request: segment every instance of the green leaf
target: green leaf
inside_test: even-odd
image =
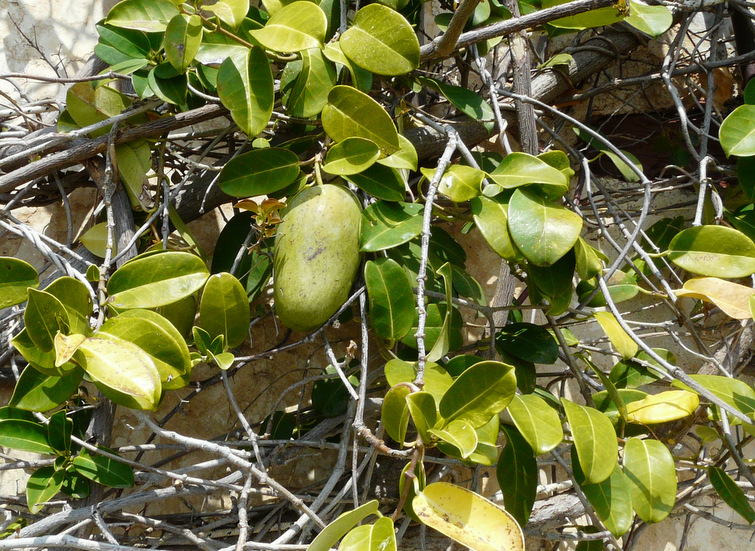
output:
[[[25,329],[30,339],[41,351],[45,352],[53,350],[55,336],[59,331],[67,334],[70,327],[68,314],[61,301],[48,292],[29,289],[28,294],[28,303],[24,313]]]
[[[321,117],[324,130],[334,141],[339,142],[352,137],[359,137],[368,139],[376,143],[385,154],[390,154],[399,149],[400,145],[396,128],[391,118],[381,105],[367,95],[350,86],[335,86],[328,95],[328,104],[324,107]]]
[[[521,256],[513,242],[508,227],[508,204],[493,198],[480,196],[472,199],[470,203],[475,224],[491,248],[500,256],[508,261],[515,262],[521,260]]]
[[[365,518],[373,514],[378,514],[379,504],[377,500],[372,500],[353,510],[342,514],[325,528],[320,533],[312,542],[307,549],[307,551],[329,551],[345,535],[355,526]]]
[[[74,471],[65,471],[63,484],[60,491],[75,499],[84,499],[88,497],[90,493],[90,484],[88,479],[80,475]]]
[[[674,465],[674,460],[666,446],[657,440],[642,440],[632,437],[627,440],[624,449],[624,457],[623,461],[624,471],[630,483],[633,507],[638,516],[647,523],[659,522],[668,516],[672,509],[676,499],[677,481]]]
[[[733,509],[751,525],[755,521],[755,511],[749,502],[744,492],[726,472],[715,466],[708,467],[708,477],[712,485],[723,501]]]
[[[127,488],[134,486],[134,476],[133,469],[129,465],[99,454],[92,454],[87,450],[83,450],[80,454],[72,460],[73,466],[76,471],[91,480],[105,486],[116,488]],[[110,450],[105,450],[111,453],[115,453]]]
[[[254,150],[235,157],[224,166],[220,173],[218,184],[223,192],[234,197],[250,197],[270,194],[285,188],[296,180],[300,173],[298,156],[289,150],[274,148],[267,148]]]
[[[656,5],[650,6],[645,3],[638,0],[632,0],[630,15],[624,20],[637,29],[653,37],[658,37],[667,31],[671,26],[673,22],[673,15],[666,6],[660,5]]]
[[[138,409],[153,410],[157,408],[161,395],[160,375],[150,356],[136,345],[130,342],[112,337],[106,339],[92,337],[80,345],[74,357],[105,395],[118,404]]]
[[[455,419],[468,420],[474,428],[480,427],[489,421],[491,416],[499,413],[504,410],[514,397],[516,389],[516,379],[513,366],[495,361],[484,361],[472,365],[460,375],[446,392],[439,404],[440,415],[449,422]]]
[[[556,339],[544,327],[524,322],[506,325],[496,336],[496,346],[498,350],[532,363],[552,364],[557,361],[559,348]]]
[[[281,76],[281,88],[283,101],[289,114],[295,117],[307,118],[317,116],[326,105],[329,92],[336,83],[336,71],[334,65],[327,62],[319,48],[313,48],[301,51],[301,60],[292,61],[287,64]]]
[[[373,328],[380,337],[392,341],[400,339],[410,331],[417,317],[411,283],[403,270],[394,260],[386,258],[366,262],[364,275],[370,302],[370,321]]]
[[[599,151],[601,155],[603,154],[609,157],[609,158],[627,181],[632,182],[640,182],[640,176],[623,160],[611,149],[604,143],[600,140],[592,137],[592,135],[578,128],[573,128],[574,132],[585,142]],[[643,169],[642,164],[635,156],[627,151],[620,150],[625,157],[627,157],[641,172]]]
[[[435,303],[430,303],[427,307],[427,320],[425,328],[425,339],[426,349],[432,350],[440,337],[445,321],[447,308],[446,304],[439,305]],[[452,307],[451,314],[451,322],[447,331],[449,351],[457,350],[462,344],[461,333],[462,320],[461,315],[455,307]],[[414,325],[407,335],[401,339],[402,343],[416,349],[417,345],[415,335],[418,329]]]
[[[214,338],[218,335],[223,335],[226,348],[235,348],[243,343],[246,339],[248,334],[250,318],[250,310],[245,289],[235,277],[228,273],[224,273],[211,275],[204,287],[200,304],[200,319],[202,327]]]
[[[588,28],[610,25],[621,21],[625,16],[615,5],[603,8],[595,9],[581,14],[560,18],[549,22],[549,25],[557,28],[581,30]],[[542,0],[541,5],[542,8],[548,8],[565,3],[569,0]]]
[[[107,287],[111,303],[114,307],[122,309],[145,308],[152,308],[173,303],[198,291],[205,283],[209,275],[207,268],[199,257],[191,253],[176,251],[168,251],[142,255],[128,262],[114,272],[108,282]]]
[[[525,439],[515,428],[504,425],[501,428],[505,435],[507,442],[500,454],[496,471],[497,480],[503,493],[505,508],[516,520],[521,527],[527,523],[536,499],[538,480],[538,468],[535,455]]]
[[[558,199],[568,190],[569,179],[562,171],[555,168],[537,157],[522,152],[514,152],[507,155],[495,169],[488,176],[496,183],[505,189],[512,189],[531,184],[540,184],[540,188],[548,199]]]
[[[501,507],[492,503],[481,496],[460,486],[445,482],[436,482],[429,485],[413,499],[412,504],[414,511],[423,523],[451,538],[466,547],[480,551],[489,550],[524,551],[524,536],[514,517]]]
[[[71,362],[56,367],[56,352],[54,348],[46,351],[41,350],[30,338],[25,327],[21,332],[14,337],[11,341],[14,347],[29,363],[36,370],[49,376],[62,376],[76,369],[76,365]]]
[[[439,401],[454,381],[449,373],[441,366],[433,362],[427,362],[425,366],[424,377],[424,390],[432,394],[435,399]],[[384,368],[386,379],[390,386],[394,386],[402,382],[413,383],[417,376],[417,362],[410,363],[399,359],[393,359],[386,363]]]
[[[66,97],[67,111],[75,123],[80,127],[85,127],[102,121],[114,116],[118,115],[130,105],[130,100],[112,87],[102,86],[95,88],[88,82],[79,82],[69,88]],[[110,130],[110,126],[93,131],[90,135],[94,137],[106,134]]]
[[[397,169],[392,168],[379,164],[375,164],[358,174],[346,175],[344,178],[376,198],[388,201],[402,201],[406,195],[406,184],[404,178]]]
[[[613,471],[617,461],[618,447],[615,431],[611,422],[606,415],[595,409],[579,405],[562,398],[561,402],[564,407],[574,442],[587,483],[599,483],[609,477]]]
[[[697,382],[711,392],[718,398],[747,415],[755,419],[755,391],[745,382],[741,380],[729,377],[714,375],[690,375],[690,378]],[[673,386],[694,392],[694,390],[677,381],[672,381]]]
[[[245,58],[230,57],[223,61],[218,73],[218,95],[223,105],[228,108],[235,123],[252,139],[264,130],[271,117],[274,101],[274,85],[270,65],[262,48],[254,47],[246,53]]]
[[[575,268],[575,256],[571,250],[549,267],[541,267],[528,263],[526,267],[528,278],[528,285],[536,303],[543,298],[547,299],[549,303],[548,314],[554,316],[560,315],[569,307],[574,290],[572,281]]]
[[[83,334],[88,336],[92,334],[92,330],[89,323],[89,319],[93,312],[93,303],[89,288],[85,284],[78,280],[71,277],[62,277],[57,279],[44,289],[45,292],[50,294],[60,300],[64,308],[68,314],[70,330],[76,333]]]
[[[381,422],[386,432],[394,441],[403,446],[408,428],[409,414],[406,398],[411,392],[410,388],[404,385],[391,388],[386,394],[382,402]]]
[[[133,208],[147,211],[152,208],[152,200],[144,193],[149,187],[149,182],[146,175],[152,169],[152,152],[149,143],[145,140],[137,140],[116,146],[116,154],[120,179],[127,191]],[[99,234],[94,235],[95,242],[99,241],[99,245],[94,253],[104,258],[105,254],[106,224]],[[185,83],[182,83],[183,89],[181,93],[185,96]],[[117,251],[114,244],[113,255]],[[81,241],[86,245],[83,235]]]
[[[221,0],[211,5],[203,4],[202,9],[213,13],[223,22],[233,29],[236,30],[242,23],[249,10],[249,0]]]
[[[593,314],[613,345],[622,356],[624,360],[634,357],[637,353],[639,349],[638,345],[624,330],[618,322],[612,312],[600,311]]]
[[[43,412],[56,408],[67,401],[76,392],[84,373],[77,368],[75,372],[69,373],[62,377],[46,375],[33,368],[27,368],[21,374],[17,382],[12,396],[8,405],[25,410]]]
[[[341,142],[336,144],[328,151],[325,162],[322,168],[325,172],[338,175],[347,175],[358,174],[373,165],[380,155],[380,149],[375,143],[368,139],[355,137],[356,138],[348,138]]]
[[[112,48],[126,57],[130,59],[134,59],[147,58],[152,47],[146,34],[140,31],[116,27],[109,26],[105,24],[97,24],[95,26],[100,38],[98,46],[105,45]]]
[[[36,470],[29,478],[26,485],[27,506],[32,514],[38,513],[43,507],[45,503],[53,498],[60,490],[63,484],[64,475],[64,471],[56,471],[55,467],[51,466],[47,466]]]
[[[36,289],[39,284],[38,275],[36,271],[31,265],[24,261],[16,258],[4,257],[0,257],[0,310],[23,302],[27,300],[28,288]]]
[[[166,56],[171,65],[180,73],[184,73],[193,60],[198,50],[202,40],[203,28],[201,18],[197,15],[188,16],[183,14],[179,14],[172,18],[168,24],[165,33],[165,38],[164,47]]]
[[[755,272],[755,243],[749,238],[739,231],[729,227],[708,225],[689,228],[677,234],[671,241],[668,248],[668,258],[678,266],[692,273],[704,276],[718,277],[728,279],[747,277]]]
[[[755,105],[746,104],[738,107],[725,118],[719,130],[719,140],[723,149],[727,156],[734,155],[742,157],[749,157],[755,155]]]
[[[579,237],[576,242],[574,248],[576,263],[576,270],[579,276],[583,280],[587,280],[591,279],[603,271],[603,262],[607,262],[607,257],[600,251],[591,246],[583,239]]]
[[[107,238],[107,222],[102,222],[95,225],[88,229],[85,233],[80,236],[79,240],[89,252],[98,257],[104,259],[106,254]],[[116,243],[113,243],[112,248],[112,254],[117,253]],[[120,155],[116,154],[119,159]]]
[[[463,459],[467,459],[476,450],[478,443],[477,434],[475,430],[467,421],[460,420],[456,420],[444,425],[442,429],[428,429],[427,433],[440,440],[438,446],[440,450],[449,455]]]
[[[577,214],[556,203],[547,200],[526,189],[516,189],[509,202],[508,211],[508,223],[511,236],[515,245],[533,265],[546,267],[552,265],[566,254],[574,245],[582,229],[582,218]]]
[[[53,454],[54,450],[49,444],[47,440],[47,431],[45,427],[39,423],[26,420],[16,419],[0,420],[0,446],[17,450],[45,454]]]
[[[339,41],[344,54],[357,65],[376,74],[392,76],[404,74],[418,68],[420,59],[420,47],[415,33],[408,21],[400,13],[379,4],[370,4],[360,9],[357,13],[352,27],[346,30]]]
[[[322,49],[327,27],[327,16],[317,4],[306,1],[298,1],[284,6],[273,14],[262,29],[252,30],[249,34],[264,47],[271,50],[282,52],[296,52],[312,48]]]
[[[165,31],[171,19],[180,13],[174,4],[167,0],[151,0],[147,3],[140,0],[124,0],[114,6],[109,12],[105,23],[117,27],[138,30],[146,32],[160,32]]]
[[[609,395],[611,400],[616,407],[616,411],[623,423],[628,422],[628,418],[627,407],[620,393],[611,380],[603,371],[586,357],[587,356],[580,355],[581,359],[593,370],[598,377],[605,388],[605,392]]]
[[[494,415],[489,422],[482,426],[475,429],[478,443],[476,448],[467,460],[472,463],[490,467],[495,465],[498,460],[499,451],[497,446],[500,423],[499,417]]]
[[[412,393],[406,396],[406,402],[413,422],[420,438],[426,444],[431,443],[430,431],[436,424],[438,420],[436,401],[432,394],[426,391]]]
[[[611,380],[617,388],[637,388],[658,380],[662,377],[660,373],[648,367],[630,359],[631,360],[617,362],[611,371],[609,376]],[[655,348],[652,350],[670,364],[676,364],[676,359],[674,354],[665,349]],[[639,351],[635,359],[660,367],[658,363],[643,351]]]
[[[372,87],[373,77],[372,73],[352,63],[350,59],[346,57],[341,49],[339,42],[329,42],[323,50],[323,55],[331,61],[347,68],[351,77],[351,81],[358,90],[365,92],[369,92]]]
[[[421,84],[430,88],[440,93],[457,109],[474,120],[478,120],[487,121],[492,130],[492,122],[495,118],[494,112],[488,103],[482,98],[480,94],[472,90],[459,86],[450,85],[435,79],[420,76],[416,79]]]
[[[418,164],[418,156],[414,145],[406,138],[402,134],[398,134],[400,149],[391,155],[376,161],[380,164],[394,168],[416,171]]]
[[[541,455],[553,449],[560,444],[563,439],[563,431],[560,418],[557,411],[538,396],[533,394],[516,395],[508,406],[507,410],[514,424],[535,455]]]
[[[464,202],[480,195],[481,191],[481,183],[485,176],[485,173],[478,169],[472,167],[461,165],[450,165],[446,170],[441,178],[438,187],[438,192],[456,202]],[[420,168],[422,174],[430,181],[436,171],[432,168]]]
[[[50,416],[48,426],[48,442],[53,449],[60,455],[64,456],[70,453],[71,443],[71,437],[73,430],[73,422],[66,414],[66,410],[60,410]]]
[[[579,484],[582,490],[593,507],[598,517],[612,534],[619,538],[631,528],[633,519],[632,500],[631,488],[628,480],[618,463],[609,477],[600,483],[590,484]],[[572,459],[576,479],[581,480],[583,476],[577,454],[573,454]]]
[[[134,309],[122,313],[116,317],[108,319],[103,325],[98,333],[98,337],[119,339],[128,341],[136,345],[149,355],[159,373],[162,387],[164,390],[182,388],[188,384],[191,370],[191,361],[188,347],[178,330],[163,316],[152,311],[140,309]]]
[[[375,252],[387,249],[406,243],[421,233],[423,218],[422,214],[424,209],[422,205],[417,203],[391,202],[380,200],[365,209],[362,213],[362,221],[360,231],[360,250],[364,252]]]

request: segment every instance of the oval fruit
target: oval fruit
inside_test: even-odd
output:
[[[359,236],[361,208],[357,199],[349,190],[337,185],[327,184],[307,188],[293,198],[284,212],[275,237],[274,268],[274,297],[276,313],[285,326],[298,331],[309,331],[321,326],[340,308],[347,299],[360,263]]]

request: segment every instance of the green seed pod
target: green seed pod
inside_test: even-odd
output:
[[[284,212],[275,237],[274,262],[274,297],[276,313],[285,326],[298,331],[310,331],[324,324],[346,302],[360,263],[359,236],[361,208],[357,199],[348,189],[337,185],[327,184],[307,188],[293,198]]]

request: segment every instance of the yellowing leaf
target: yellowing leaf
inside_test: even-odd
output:
[[[687,280],[682,289],[676,291],[677,296],[694,298],[714,304],[730,317],[737,319],[749,319],[751,315],[749,304],[750,297],[755,296],[755,289],[739,284],[714,277],[704,277]]]
[[[662,392],[655,395],[650,395],[643,399],[626,404],[628,421],[633,423],[648,424],[662,423],[683,418],[692,414],[699,405],[699,399],[696,394],[683,390]]]
[[[609,312],[595,312],[594,316],[601,326],[615,348],[621,354],[624,359],[628,359],[634,357],[638,351],[638,346],[624,330],[620,325],[613,314]]]
[[[54,343],[54,347],[56,355],[55,367],[59,367],[69,361],[78,347],[80,345],[86,340],[86,336],[81,334],[75,334],[67,336],[59,332],[55,334]]]
[[[453,484],[442,482],[437,482],[429,485],[413,499],[412,505],[415,512],[422,522],[474,551],[524,551],[524,538],[523,533],[517,522],[506,510],[471,491]]]

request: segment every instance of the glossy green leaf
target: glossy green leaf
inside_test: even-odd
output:
[[[160,32],[165,31],[170,20],[180,13],[175,5],[167,0],[151,0],[147,3],[140,0],[124,0],[114,6],[109,12],[105,23],[117,27],[138,30],[146,32]]]
[[[500,420],[498,415],[494,415],[486,424],[475,429],[478,443],[476,449],[469,455],[468,460],[471,463],[490,467],[497,463],[499,454],[498,445],[498,440]]]
[[[472,365],[458,377],[444,395],[439,404],[440,415],[449,422],[455,419],[468,420],[474,428],[479,427],[488,422],[491,416],[499,413],[504,410],[514,397],[516,389],[516,379],[513,366],[494,361],[484,361]]]
[[[444,425],[442,429],[429,429],[428,433],[441,441],[438,445],[443,450],[440,444],[446,444],[453,447],[455,452],[448,455],[456,456],[462,459],[466,459],[476,450],[478,443],[477,434],[475,430],[467,421],[459,420],[454,420],[449,423]]]
[[[694,298],[713,304],[721,309],[726,314],[735,319],[745,320],[753,317],[749,306],[751,297],[755,296],[755,290],[750,287],[718,278],[713,277],[692,278],[685,282],[683,288],[675,291],[677,296]]]
[[[250,317],[250,310],[245,289],[237,279],[229,273],[223,272],[209,277],[203,291],[200,306],[200,321],[203,328],[214,338],[219,335],[223,335],[226,348],[235,348],[243,343],[248,336]]]
[[[580,354],[580,358],[589,366],[598,377],[605,388],[605,392],[609,395],[611,400],[616,407],[616,411],[622,422],[624,423],[628,422],[628,416],[627,407],[620,393],[609,377],[597,366],[584,355]]]
[[[755,511],[749,502],[744,492],[725,471],[715,466],[708,467],[708,477],[715,490],[725,503],[733,509],[751,525],[755,521]]]
[[[289,150],[274,148],[267,148],[254,150],[235,157],[224,166],[220,173],[218,184],[223,192],[234,197],[250,197],[269,194],[281,190],[295,181],[300,173],[298,156]]]
[[[112,337],[129,341],[139,347],[150,356],[159,374],[163,389],[169,389],[182,388],[188,384],[191,368],[191,362],[188,348],[183,338],[176,328],[165,318],[161,315],[151,311],[139,309],[125,311],[118,316],[108,319],[103,325],[97,335],[106,338]]]
[[[312,48],[301,51],[301,60],[292,61],[287,64],[281,76],[281,92],[288,114],[295,117],[307,118],[317,116],[327,104],[329,92],[336,83],[336,71],[334,65],[328,62],[319,48]]]
[[[25,330],[33,343],[44,352],[53,350],[55,336],[59,331],[67,334],[70,328],[68,314],[61,301],[51,294],[44,291],[29,289],[28,294],[28,303],[24,313]]]
[[[134,486],[134,475],[133,470],[129,465],[99,454],[92,454],[87,450],[83,450],[80,454],[72,460],[73,466],[76,471],[91,480],[105,486],[116,488],[127,488]]]
[[[481,196],[472,198],[470,203],[474,221],[476,226],[492,249],[500,256],[508,261],[515,262],[520,260],[521,256],[513,242],[508,227],[508,205],[493,198]]]
[[[574,127],[574,132],[584,141],[599,151],[601,155],[607,156],[616,167],[624,178],[630,182],[640,182],[640,177],[634,169],[602,141],[593,137],[588,133]],[[624,157],[625,157],[641,171],[643,170],[642,165],[635,155],[625,150],[620,150]]]
[[[563,398],[562,401],[583,472],[588,483],[597,483],[601,482],[610,476],[616,464],[618,453],[618,447],[616,433],[610,420],[607,416],[596,409],[578,405]]]
[[[130,261],[114,272],[108,282],[107,287],[113,307],[124,309],[141,308],[152,308],[173,303],[198,291],[205,283],[209,275],[208,269],[199,257],[188,252],[168,251],[155,254],[142,255]]]
[[[336,144],[328,151],[325,162],[322,168],[325,172],[338,175],[348,175],[357,174],[365,170],[374,164],[380,156],[380,149],[375,143],[368,139],[355,137],[356,138],[347,138],[341,142]]]
[[[603,8],[595,9],[581,14],[560,18],[549,22],[549,25],[558,28],[580,30],[587,28],[597,27],[609,25],[620,22],[625,16],[618,8],[618,6],[610,6]],[[543,0],[541,3],[542,8],[549,8],[566,2],[568,0]]]
[[[93,312],[93,303],[91,293],[91,289],[85,284],[79,280],[68,276],[58,278],[45,288],[44,291],[52,295],[61,301],[65,310],[68,314],[70,331],[88,336],[92,334],[92,330],[89,323],[89,319]]]
[[[535,303],[542,302],[542,298],[547,299],[549,304],[547,314],[554,316],[562,314],[569,307],[574,291],[572,280],[575,268],[575,256],[571,250],[549,267],[541,267],[528,263],[526,267],[528,284]]]
[[[428,347],[429,351],[426,358],[430,362],[436,362],[446,355],[451,348],[451,339],[450,335],[452,322],[453,310],[447,309],[443,317],[443,322],[438,337],[432,347]],[[443,278],[446,301],[446,304],[451,304],[452,300],[453,278],[453,271],[452,266],[448,261],[435,271]]]
[[[436,482],[429,485],[413,499],[413,509],[422,522],[465,546],[478,551],[524,551],[524,536],[514,517],[501,507],[494,504],[476,493],[457,485],[445,482]]]
[[[90,82],[79,82],[69,88],[66,97],[67,111],[75,123],[80,127],[85,127],[118,115],[130,105],[130,100],[125,96],[110,86],[101,86],[94,88]],[[106,134],[110,127],[105,127],[92,132],[91,136],[95,137]]]
[[[373,74],[353,63],[343,52],[339,42],[329,42],[323,50],[323,55],[333,62],[346,67],[351,77],[351,81],[357,89],[365,93],[371,91],[373,79]]]
[[[406,138],[402,134],[398,134],[400,149],[388,156],[377,161],[380,164],[394,168],[416,171],[418,166],[418,156],[415,148],[411,141]]]
[[[150,356],[135,344],[127,341],[111,337],[106,339],[102,338],[90,338],[80,345],[75,355],[76,360],[94,381],[102,392],[116,403],[129,407],[148,410],[156,409],[161,396],[160,374]]]
[[[494,111],[487,102],[483,99],[479,93],[464,87],[447,84],[439,80],[426,77],[417,77],[417,81],[423,85],[435,90],[441,94],[457,109],[474,120],[485,121],[492,127],[492,122],[495,117]]]
[[[146,175],[152,169],[152,152],[149,143],[145,140],[136,140],[116,146],[116,155],[118,162],[118,170],[121,181],[128,192],[132,207],[138,210],[151,210],[152,202],[145,190],[149,189],[149,182]],[[100,230],[101,234],[92,236],[100,248],[94,253],[104,258],[105,248],[106,231]],[[118,251],[114,243],[113,255]],[[185,97],[185,82],[183,86],[183,94]],[[80,239],[85,245],[84,236]]]
[[[734,378],[716,375],[690,375],[690,378],[703,386],[717,397],[733,407],[755,419],[755,390],[744,381]],[[694,391],[678,381],[673,381],[671,385],[694,392]]]
[[[558,412],[537,395],[532,394],[516,395],[508,406],[507,410],[514,424],[535,455],[540,455],[548,452],[560,444],[563,439],[563,431]]]
[[[638,345],[624,330],[611,312],[600,311],[593,314],[596,319],[616,350],[626,360],[636,355],[639,349]]]
[[[339,142],[352,137],[359,137],[368,139],[376,143],[385,154],[391,154],[400,147],[397,130],[391,118],[381,105],[367,95],[349,86],[335,86],[328,95],[328,104],[324,107],[321,117],[324,130],[334,141]]]
[[[437,402],[431,393],[426,391],[412,393],[406,396],[406,401],[412,420],[420,438],[426,444],[430,443],[431,439],[430,431],[436,424],[438,419],[437,408]]]
[[[530,262],[538,266],[550,266],[565,255],[574,245],[582,228],[582,217],[558,204],[547,200],[526,189],[516,189],[509,202],[508,211],[508,220],[509,230],[515,245]]]
[[[18,419],[8,419],[0,421],[0,446],[17,450],[45,454],[53,454],[54,450],[49,444],[47,440],[47,432],[46,427],[37,422]]]
[[[387,258],[381,258],[374,261],[368,261],[365,266],[364,276],[370,303],[370,324],[379,336],[390,341],[394,341],[403,337],[410,331],[417,317],[411,283],[403,269],[394,260]]]
[[[531,184],[540,184],[540,188],[549,199],[558,199],[568,190],[569,180],[565,174],[537,157],[522,152],[514,152],[505,156],[501,163],[488,175],[494,182],[505,189],[512,189]]]
[[[602,271],[603,267],[603,263],[608,261],[607,257],[600,251],[591,246],[583,239],[580,236],[575,243],[574,247],[577,273],[582,280],[588,280],[594,277]]]
[[[107,243],[107,222],[102,222],[95,225],[88,229],[85,233],[80,236],[79,240],[90,253],[100,258],[105,258]],[[112,247],[111,254],[117,254],[117,248],[113,242]]]
[[[462,202],[467,201],[481,194],[481,183],[485,176],[485,173],[478,169],[472,167],[461,165],[450,165],[443,174],[438,185],[438,192],[455,202]],[[436,171],[432,168],[420,168],[422,174],[430,181]]]
[[[84,373],[78,369],[61,377],[46,375],[33,368],[27,368],[21,374],[17,382],[12,396],[10,400],[9,405],[22,410],[44,412],[55,408],[66,402],[76,392]]]
[[[325,528],[318,535],[307,548],[307,551],[329,551],[345,535],[362,520],[367,517],[378,512],[379,504],[377,500],[372,500],[353,510],[342,514]]]
[[[46,502],[52,499],[60,490],[63,483],[64,471],[56,471],[55,467],[51,466],[47,466],[38,469],[30,476],[27,482],[26,487],[27,506],[32,514],[36,514],[42,509]]]
[[[619,405],[623,403],[625,408],[626,404],[646,398],[649,395],[645,392],[636,389],[620,388],[615,390],[618,396],[618,400],[610,394],[606,390],[597,392],[593,395],[593,399],[596,409],[606,415],[611,421],[617,428],[622,418],[619,412]]]
[[[391,202],[380,200],[366,208],[362,213],[362,220],[360,232],[360,250],[366,252],[375,252],[387,249],[406,243],[421,233],[423,216],[423,206],[418,203]]]
[[[535,456],[527,441],[515,428],[504,425],[501,428],[505,435],[507,442],[500,454],[496,471],[497,480],[503,493],[505,509],[518,521],[520,526],[524,526],[528,520],[536,498],[538,481],[538,468]]]
[[[40,372],[49,376],[62,376],[77,368],[75,364],[71,362],[64,364],[60,366],[56,366],[56,352],[54,348],[50,350],[45,351],[41,349],[33,342],[29,336],[28,332],[25,327],[21,332],[16,335],[11,341],[14,347],[29,363],[32,367]]]
[[[36,289],[39,284],[38,274],[34,268],[26,262],[20,259],[8,257],[0,257],[0,309],[19,304],[27,300],[28,288]]]
[[[581,483],[580,487],[595,510],[598,517],[612,534],[619,538],[631,528],[634,515],[632,507],[632,497],[630,483],[618,463],[609,477],[600,483]],[[583,477],[576,453],[572,458],[576,477],[579,482]]]
[[[193,60],[198,50],[202,40],[203,28],[201,18],[197,15],[188,16],[183,14],[179,14],[172,18],[168,24],[165,33],[165,41],[164,46],[167,59],[176,70],[181,73],[185,72]]]
[[[555,363],[558,358],[559,347],[557,342],[551,333],[544,327],[525,322],[521,322],[508,325],[502,328],[496,336],[496,346],[498,350],[532,363],[551,364]]]
[[[641,400],[632,402],[626,406],[627,412],[627,418],[629,422],[643,424],[655,424],[678,420],[693,414],[699,404],[699,397],[695,394],[682,389],[677,391],[667,391],[648,396]]]
[[[37,419],[33,413],[13,407],[8,406],[0,407],[0,421],[5,420],[12,419],[28,421],[35,423],[37,423]]]
[[[425,364],[424,377],[424,390],[432,394],[435,399],[439,401],[451,385],[453,380],[449,373],[441,366],[433,362],[428,362]],[[386,363],[384,368],[386,379],[392,387],[402,382],[413,383],[417,376],[417,362],[410,363],[399,359],[393,359]]]
[[[322,48],[327,28],[327,19],[325,14],[317,4],[305,1],[298,1],[284,6],[273,14],[262,29],[250,31],[251,36],[267,49],[282,52],[296,52],[312,48]]]
[[[423,462],[419,461],[415,466],[413,478],[408,478],[406,475],[412,463],[407,463],[402,470],[399,480],[399,495],[405,495],[404,490],[407,483],[409,484],[403,509],[404,513],[415,521],[420,522],[412,507],[412,502],[418,491],[422,491],[426,485],[426,475]]]
[[[405,442],[409,419],[409,410],[407,405],[406,398],[411,391],[409,387],[404,385],[391,388],[386,394],[382,402],[381,422],[387,434],[395,441],[401,445]]]
[[[623,462],[624,472],[629,481],[631,491],[633,507],[639,518],[648,523],[658,522],[666,518],[671,511],[676,500],[677,481],[673,458],[666,446],[657,440],[642,440],[633,437],[628,439],[625,445]]]
[[[357,65],[376,74],[393,76],[407,73],[419,67],[420,55],[419,43],[414,31],[408,21],[400,13],[379,4],[370,4],[360,9],[355,16],[353,24],[340,38],[340,44],[344,54]]]
[[[249,0],[220,0],[211,5],[203,4],[202,9],[213,13],[223,22],[233,29],[237,29],[242,23],[249,10]]]
[[[115,50],[130,59],[148,58],[152,46],[146,34],[140,31],[112,26],[104,23],[94,25],[100,37],[98,46],[105,45]]]
[[[742,157],[747,157],[755,155],[755,105],[750,105],[746,104],[738,107],[725,118],[719,130],[719,139],[722,147],[727,156],[734,155]]]
[[[444,323],[446,319],[446,312],[447,308],[445,304],[430,303],[427,307],[427,320],[425,328],[425,339],[426,349],[432,350],[441,334]],[[461,315],[457,309],[452,307],[450,328],[447,332],[449,351],[457,350],[462,344],[461,333],[462,320]],[[418,328],[414,325],[407,335],[401,339],[402,343],[416,349],[417,345],[415,335]]]
[[[649,5],[638,0],[632,0],[630,15],[624,20],[637,29],[653,37],[658,37],[667,31],[671,26],[673,22],[673,15],[666,6],[660,5]]]
[[[338,551],[358,551],[370,549],[370,538],[372,530],[372,525],[361,525],[354,528],[348,533],[344,537],[338,548]]]
[[[729,227],[708,225],[689,228],[677,234],[671,241],[668,248],[668,258],[678,266],[692,273],[704,276],[718,277],[728,279],[747,277],[755,272],[755,243],[749,238],[739,231]]]
[[[235,123],[250,137],[255,137],[264,130],[271,117],[274,101],[274,92],[273,79],[270,65],[264,52],[261,48],[253,47],[244,58],[236,58],[230,57],[223,61],[218,73],[218,95],[223,105],[228,108]]]
[[[639,361],[660,367],[656,361],[648,356],[645,351],[639,351],[636,357],[636,361],[631,360],[617,362],[611,371],[609,376],[611,380],[617,388],[635,388],[640,387],[658,380],[663,376],[651,367],[639,363]],[[676,361],[674,354],[665,349],[655,348],[652,350],[670,364],[675,365]]]
[[[406,184],[404,179],[398,170],[379,164],[374,164],[359,174],[345,175],[344,178],[366,192],[374,197],[388,201],[402,201],[406,195]]]
[[[65,410],[60,410],[50,416],[47,428],[48,432],[48,442],[53,449],[60,455],[65,455],[70,452],[71,444],[71,437],[73,430],[73,423],[72,419],[68,417]]]

